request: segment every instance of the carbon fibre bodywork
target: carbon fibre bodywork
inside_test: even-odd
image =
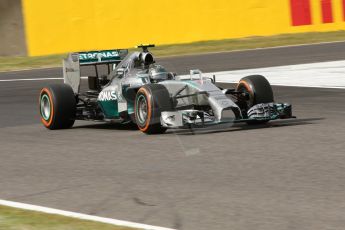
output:
[[[103,51],[70,54],[68,58],[64,60],[64,82],[71,86],[78,100],[77,112],[76,118],[81,120],[110,121],[126,122],[135,121],[135,109],[134,109],[136,93],[141,87],[147,84],[162,84],[169,93],[172,106],[169,111],[161,111],[160,124],[164,127],[170,128],[183,127],[189,127],[192,125],[200,125],[217,124],[227,122],[265,121],[282,118],[291,118],[291,106],[287,104],[274,104],[272,100],[268,103],[260,104],[244,110],[239,102],[240,98],[248,97],[245,92],[238,92],[233,89],[223,90],[215,85],[215,79],[204,78],[200,70],[191,70],[189,79],[180,79],[176,74],[167,72],[162,74],[163,78],[156,79],[152,77],[150,69],[156,65],[154,57],[147,48],[151,46],[141,46],[143,52],[135,52],[128,54],[125,50]],[[84,92],[80,92],[80,66],[85,65],[95,65],[96,76],[89,76],[89,85],[91,90]],[[107,64],[108,74],[99,77],[97,65]]]

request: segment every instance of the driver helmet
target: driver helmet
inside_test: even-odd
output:
[[[169,74],[163,66],[159,65],[152,65],[149,69],[149,73],[150,77],[153,82],[157,82],[167,80],[169,79]]]

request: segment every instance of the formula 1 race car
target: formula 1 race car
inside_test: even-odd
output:
[[[234,89],[223,89],[215,85],[215,78],[210,79],[203,76],[200,70],[191,70],[188,79],[182,79],[174,73],[167,71],[163,66],[156,63],[153,54],[147,49],[155,45],[140,45],[141,51],[128,54],[128,50],[111,50],[75,53],[71,53],[63,62],[64,83],[58,84],[52,84],[42,89],[39,97],[41,121],[48,129],[61,129],[73,127],[75,120],[85,120],[127,123],[134,122],[142,132],[149,134],[163,133],[169,128],[199,128],[224,123],[246,122],[250,124],[266,123],[270,120],[292,118],[292,112],[291,105],[284,103],[274,103],[273,92],[269,82],[262,75],[253,75],[242,78]],[[80,92],[81,75],[80,70],[81,66],[95,66],[95,76],[88,76],[88,90]],[[104,65],[102,69],[107,71],[107,75],[99,75],[100,65]]]

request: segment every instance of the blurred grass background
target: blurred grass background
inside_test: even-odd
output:
[[[263,48],[272,47],[292,45],[307,44],[337,41],[345,41],[345,31],[338,31],[334,32],[319,32],[296,34],[288,34],[266,37],[252,37],[237,39],[231,39],[211,41],[203,41],[191,43],[168,45],[162,45],[150,50],[158,57],[181,55],[199,54],[213,52],[222,52],[238,50]],[[0,57],[0,71],[5,71],[36,68],[59,67],[62,65],[62,58],[66,57],[67,53],[47,56],[29,57],[18,56],[14,57]],[[136,49],[130,48],[130,52]],[[115,43],[113,49],[117,48]]]

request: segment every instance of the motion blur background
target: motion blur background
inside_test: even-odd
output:
[[[345,0],[248,0],[244,1],[232,0],[169,0],[148,0],[144,1],[132,0],[119,1],[109,0],[15,0],[0,0],[0,56],[11,55],[25,55],[32,56],[65,53],[72,51],[132,47],[139,43],[174,44],[208,40],[216,40],[257,36],[264,36],[319,31],[337,31],[345,28]]]
[[[345,127],[344,117],[345,79],[345,0],[0,0],[0,199],[37,205],[64,210],[184,230],[222,230],[226,229],[245,230],[343,230],[345,225],[345,157],[344,153]],[[273,86],[275,101],[292,103],[295,119],[270,122],[266,125],[250,126],[243,124],[211,130],[169,130],[166,135],[146,136],[131,126],[78,121],[70,130],[50,131],[42,127],[38,103],[39,93],[44,86],[63,82],[61,63],[67,52],[76,51],[121,48],[129,48],[141,43],[154,43],[160,46],[152,50],[158,63],[180,76],[190,73],[190,69],[200,69],[206,76],[215,77],[222,88],[233,88],[243,76],[263,74]],[[50,229],[77,229],[63,221],[54,221],[44,216],[35,222],[26,214],[24,219],[0,205],[0,229],[12,230],[25,229],[45,230]],[[94,76],[94,69],[86,67],[81,76]],[[87,78],[82,78],[81,91],[87,90]],[[233,50],[237,52],[217,52]],[[94,227],[85,229],[101,229]]]

